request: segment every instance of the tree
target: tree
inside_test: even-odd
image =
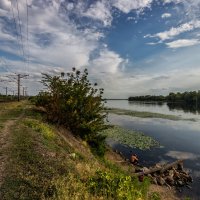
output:
[[[96,144],[98,140],[103,141],[102,137],[99,136],[98,133],[105,128],[104,121],[106,115],[103,111],[104,109],[104,105],[102,100],[103,88],[97,89],[97,82],[92,85],[88,79],[88,73],[87,68],[82,72],[73,68],[71,73],[66,74],[62,73],[61,76],[51,76],[43,73],[42,83],[46,86],[46,91],[39,94],[37,98],[36,104],[45,108],[49,120],[55,123],[58,123],[63,125],[70,129],[73,133],[78,135],[87,141],[92,145]]]

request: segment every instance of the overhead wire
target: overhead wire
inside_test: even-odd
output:
[[[20,34],[21,44],[23,56],[25,63],[26,61],[24,49],[23,38],[22,34],[22,30],[20,16],[18,2],[18,0],[16,0],[16,4],[18,19],[18,24],[20,33],[18,34]]]
[[[11,2],[11,8],[13,20],[15,26],[17,39],[18,44],[19,48],[19,56],[22,57],[23,57],[23,53],[20,43],[20,37],[19,39],[17,24],[14,11],[13,6],[12,0]]]
[[[30,55],[29,40],[29,13],[28,4],[28,0],[26,0],[26,4],[27,18],[27,65],[29,68],[29,61]]]

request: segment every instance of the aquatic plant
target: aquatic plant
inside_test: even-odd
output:
[[[126,129],[118,126],[112,126],[104,130],[100,133],[108,138],[111,138],[121,143],[129,146],[138,148],[142,150],[150,149],[152,147],[159,146],[159,143],[151,137],[144,135],[144,133],[138,131]]]

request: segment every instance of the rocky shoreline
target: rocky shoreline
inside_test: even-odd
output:
[[[179,188],[183,187],[187,187],[191,189],[190,183],[194,182],[192,177],[186,169],[184,169],[184,160],[178,160],[171,163],[157,163],[153,166],[149,167],[142,166],[138,163],[136,164],[132,164],[130,159],[125,158],[121,152],[115,151],[115,153],[119,154],[128,165],[132,165],[134,169],[134,171],[133,176],[137,176],[140,181],[142,181],[145,175],[146,176],[150,178],[152,183],[156,185],[163,186],[167,186],[170,190],[172,187],[177,189],[178,191],[182,190]]]

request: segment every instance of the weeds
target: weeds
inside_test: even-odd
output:
[[[146,198],[147,194],[147,190],[150,183],[149,183],[148,179],[145,179],[142,184],[136,178],[119,173],[118,174],[110,172],[97,171],[95,176],[90,178],[88,182],[88,186],[89,186],[91,192],[99,196],[105,196],[109,199],[116,199],[120,200],[123,199],[130,200],[142,198]]]

